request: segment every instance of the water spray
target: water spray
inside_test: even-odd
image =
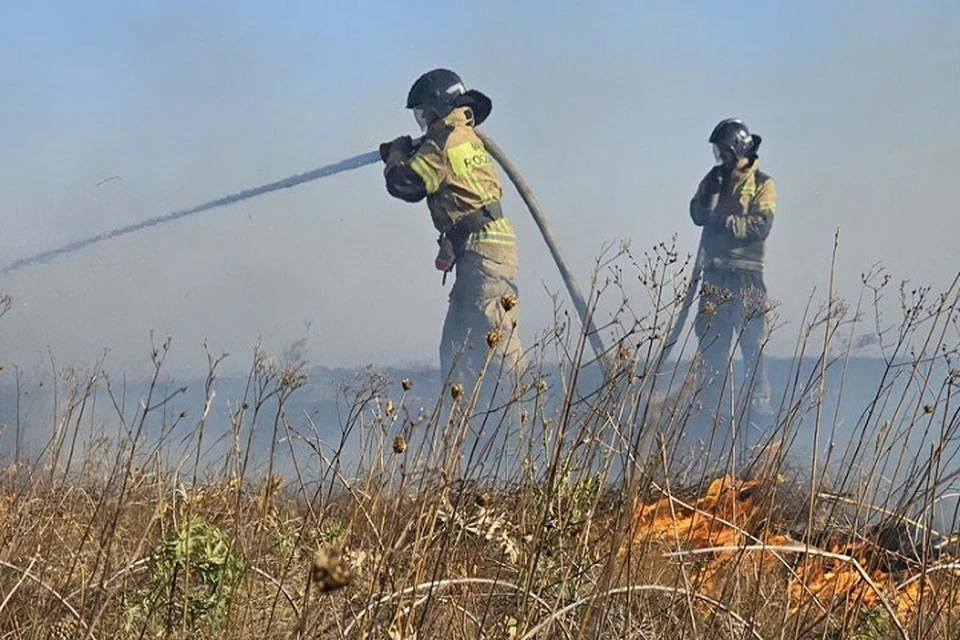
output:
[[[16,260],[0,269],[0,273],[9,274],[29,266],[55,260],[93,245],[213,209],[226,206],[273,192],[370,165],[381,161],[381,150],[375,150],[348,158],[339,162],[229,195],[189,208],[169,213],[87,237],[53,249]],[[536,200],[517,169],[493,140],[477,131],[490,153],[511,179],[528,208],[548,247],[584,326],[588,338],[599,361],[607,368],[607,354],[601,338],[593,323],[591,310],[584,299]]]
[[[242,191],[186,209],[176,211],[91,236],[65,245],[58,248],[19,259],[3,267],[0,273],[9,274],[25,267],[40,263],[49,262],[92,245],[216,208],[226,206],[278,190],[290,188],[304,183],[362,167],[380,161],[379,151],[373,151],[349,158],[333,164]]]

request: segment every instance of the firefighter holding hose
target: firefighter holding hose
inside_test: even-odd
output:
[[[767,330],[768,303],[763,273],[766,241],[773,224],[777,197],[773,178],[759,170],[758,150],[762,138],[751,133],[741,120],[725,119],[715,127],[710,137],[717,163],[702,180],[690,204],[690,215],[695,225],[703,228],[701,246],[704,253],[701,296],[695,322],[701,378],[701,401],[700,426],[722,424],[734,409],[730,404],[728,367],[732,342],[739,346],[744,362],[744,393],[737,399],[736,414],[758,425],[768,426],[771,419],[770,387],[765,370],[762,349]]]
[[[466,89],[459,75],[447,69],[436,69],[423,74],[410,88],[406,103],[424,134],[417,147],[407,135],[380,146],[388,194],[412,204],[426,199],[433,224],[439,235],[435,267],[443,273],[456,272],[441,336],[440,357],[442,374],[455,380],[474,382],[486,360],[488,348],[495,349],[489,372],[518,373],[524,356],[517,333],[517,245],[513,226],[501,211],[502,192],[498,170],[474,128],[490,116],[492,101],[479,91]]]

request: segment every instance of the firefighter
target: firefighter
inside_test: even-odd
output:
[[[490,115],[492,101],[479,91],[466,89],[459,75],[447,69],[436,69],[423,74],[410,88],[406,103],[424,134],[417,147],[407,135],[380,146],[387,191],[396,198],[413,203],[426,199],[432,221],[439,234],[435,267],[445,275],[454,270],[455,275],[439,347],[442,375],[455,381],[474,382],[485,362],[489,348],[494,351],[488,373],[519,372],[523,354],[517,332],[517,247],[514,228],[501,210],[502,191],[497,168],[474,129]]]
[[[747,440],[755,439],[757,426],[768,426],[772,416],[769,383],[764,365],[762,350],[767,333],[769,310],[763,274],[766,242],[772,227],[776,205],[776,191],[773,179],[761,171],[758,154],[761,138],[738,119],[725,119],[715,127],[709,138],[717,163],[702,180],[690,204],[690,214],[694,224],[702,228],[704,263],[698,313],[695,320],[701,381],[699,425],[707,421],[710,428],[724,423],[727,416],[738,415],[741,426],[755,425]],[[732,381],[728,375],[732,342],[738,345],[744,361],[742,393],[736,396],[736,407],[730,407]]]

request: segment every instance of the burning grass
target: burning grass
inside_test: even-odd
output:
[[[789,518],[776,503],[788,496],[777,496],[784,478],[766,471],[749,479],[733,479],[728,474],[711,480],[704,493],[687,502],[667,494],[656,500],[639,504],[635,512],[633,530],[637,544],[656,544],[667,558],[700,559],[695,578],[699,591],[716,598],[723,596],[731,580],[750,572],[785,583],[790,616],[798,616],[814,609],[824,615],[866,616],[873,620],[880,612],[903,634],[919,613],[924,597],[935,610],[952,610],[960,605],[960,595],[953,580],[937,583],[927,579],[930,572],[925,565],[932,557],[883,547],[880,543],[884,536],[876,526],[865,532],[836,529],[827,536],[836,542],[826,550],[786,531]],[[955,565],[947,554],[936,554],[937,567],[953,571]]]
[[[257,349],[240,397],[216,403],[219,359],[213,358],[198,406],[179,406],[183,393],[163,374],[168,342],[153,350],[154,373],[131,406],[99,364],[88,374],[61,372],[51,435],[28,453],[20,430],[0,476],[0,638],[22,640],[48,638],[474,638],[520,640],[547,638],[709,639],[956,639],[960,622],[958,563],[954,561],[956,517],[942,517],[958,476],[954,462],[960,425],[954,397],[960,377],[954,365],[957,291],[940,296],[916,301],[890,331],[879,331],[883,374],[874,397],[853,420],[846,446],[837,437],[841,414],[826,420],[829,385],[843,386],[853,341],[836,337],[852,325],[834,301],[810,320],[782,396],[778,419],[755,454],[738,457],[744,464],[679,473],[690,443],[682,437],[697,390],[686,384],[674,393],[672,373],[652,369],[660,342],[640,339],[670,320],[662,315],[619,317],[613,367],[595,380],[584,360],[585,336],[560,327],[544,335],[529,362],[553,348],[561,367],[535,366],[509,389],[459,383],[427,393],[420,381],[370,370],[343,384],[337,419],[293,409],[310,386],[300,364],[275,362]],[[667,252],[654,294],[663,297],[674,254]],[[824,336],[812,364],[806,354],[814,335]],[[918,335],[924,337],[908,359],[899,358]],[[617,270],[601,289],[624,286]],[[803,458],[802,436],[813,438]]]

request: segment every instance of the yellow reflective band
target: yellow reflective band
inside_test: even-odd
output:
[[[463,176],[468,182],[475,195],[477,195],[483,203],[488,203],[490,200],[489,195],[482,184],[472,172],[471,172]]]
[[[426,191],[428,195],[436,192],[439,188],[439,178],[437,174],[426,162],[423,158],[418,155],[414,155],[410,162],[410,168],[420,176],[424,182]]]
[[[496,197],[491,194],[482,183],[479,184],[480,188],[482,200],[483,204],[489,204],[496,201]]]
[[[765,201],[756,204],[756,208],[759,212],[764,213],[774,213],[775,211],[776,203],[772,201]]]
[[[511,234],[486,233],[481,231],[470,235],[469,237],[480,242],[487,240],[501,242],[515,242],[516,240],[515,236]]]
[[[486,187],[483,187],[483,204],[489,204],[497,201],[497,196],[489,192]]]
[[[488,223],[484,228],[469,235],[466,242],[466,246],[487,245],[516,246],[516,238],[514,230],[511,223],[505,218],[500,218]]]
[[[488,223],[483,230],[486,231],[495,231],[513,234],[514,232],[512,225],[506,218],[501,217]]]
[[[484,239],[468,239],[466,243],[466,247],[475,247],[484,245],[491,246],[489,245],[504,246],[516,246],[516,242],[514,239],[508,240],[497,240],[488,238]]]

